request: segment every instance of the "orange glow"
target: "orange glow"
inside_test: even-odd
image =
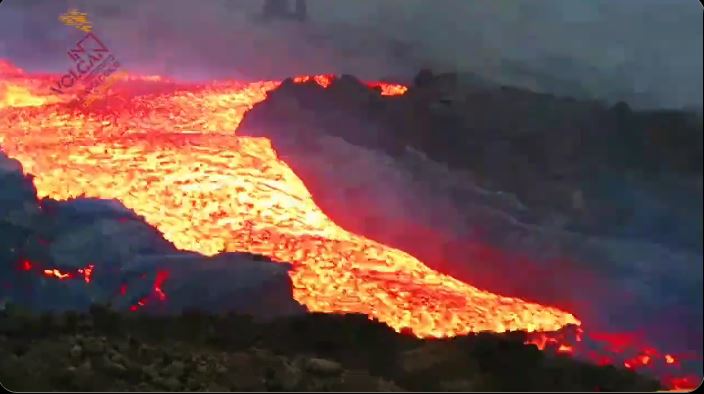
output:
[[[559,353],[572,354],[574,349],[573,348],[572,346],[561,344],[557,350]]]
[[[80,110],[64,104],[26,108],[10,108],[0,112],[0,134],[5,152],[22,162],[26,172],[34,174],[39,196],[62,200],[80,196],[117,199],[144,217],[179,248],[212,255],[224,250],[249,252],[269,256],[274,260],[291,262],[295,299],[312,311],[336,313],[362,313],[386,323],[398,331],[408,328],[418,336],[448,336],[484,330],[502,332],[507,330],[552,331],[568,324],[580,324],[574,316],[558,309],[484,291],[432,270],[408,254],[344,230],[331,221],[317,206],[303,183],[277,155],[267,138],[236,137],[233,133],[246,112],[280,82],[264,81],[254,83],[224,82],[139,96],[108,110]],[[311,77],[321,85],[329,83],[330,77]]]
[[[327,88],[332,82],[335,77],[334,75],[318,75],[316,76],[299,76],[293,78],[294,82],[299,83],[304,83],[308,82],[312,80],[321,86]]]
[[[89,265],[85,268],[78,269],[78,272],[83,276],[84,280],[86,283],[90,283],[92,276],[94,265],[90,264],[92,265]]]
[[[164,283],[168,277],[168,273],[164,271],[157,272],[155,282],[153,288],[154,292],[160,301],[166,301],[167,297],[162,288]]]
[[[638,355],[627,361],[630,364],[635,368],[638,367],[642,367],[649,366],[653,360],[653,357],[658,357],[658,353],[655,349],[647,348],[643,350]],[[665,360],[666,362],[666,357]]]
[[[57,269],[45,269],[46,270],[43,270],[44,275],[45,275],[49,277],[53,277],[57,278],[61,280],[69,279],[73,276],[71,274],[62,272]]]
[[[11,107],[21,107],[40,106],[60,101],[59,99],[45,95],[37,94],[37,92],[28,87],[14,84],[5,84],[0,81],[0,109]]]
[[[379,88],[381,91],[381,95],[387,96],[400,95],[405,94],[408,89],[407,87],[399,84],[393,84],[382,82],[368,82],[367,86],[374,88]],[[302,76],[294,77],[293,79],[295,83],[305,83],[312,80],[321,86],[326,88],[330,86],[335,77],[334,75],[319,75],[315,76]]]
[[[31,77],[0,61],[0,86],[20,86],[11,93],[29,92],[31,97],[20,99],[0,95],[0,145],[8,155],[21,161],[24,171],[33,175],[39,196],[62,200],[83,196],[118,200],[144,218],[180,249],[211,255],[224,251],[249,252],[292,264],[293,297],[311,311],[331,313],[360,313],[385,323],[397,331],[408,329],[418,337],[442,337],[482,331],[524,330],[534,332],[528,341],[543,349],[549,347],[561,353],[574,354],[578,348],[561,336],[543,333],[582,323],[573,315],[560,309],[487,292],[431,269],[407,253],[342,229],[322,212],[302,181],[279,156],[267,138],[238,137],[234,133],[246,112],[267,97],[267,93],[281,84],[277,81],[242,82],[218,81],[202,85],[177,84],[157,76],[131,76],[116,83],[124,100],[83,109],[47,93],[56,76]],[[158,272],[150,294],[129,308],[134,311],[150,302],[168,300],[163,288],[168,273]],[[48,268],[42,274],[59,280],[77,276],[89,284],[95,269],[92,264],[71,274]],[[655,359],[674,365],[674,356],[644,352],[634,360],[625,361],[627,365],[650,365]],[[630,337],[619,334],[601,334],[590,337],[608,343],[618,352],[629,346]],[[367,85],[381,88],[381,95],[405,94],[406,86],[373,82]],[[332,76],[295,77],[297,83],[313,80],[325,88],[333,81]],[[610,364],[614,359],[599,354],[589,358]],[[28,272],[34,266],[27,260],[20,267]],[[577,329],[575,342],[581,342],[582,331]],[[123,284],[118,291],[125,296],[127,289]],[[679,386],[695,380],[672,382]]]
[[[0,59],[0,77],[15,77],[22,76],[25,72],[24,70],[7,61],[3,59]]]
[[[701,379],[697,377],[693,376],[685,376],[683,377],[672,377],[666,380],[666,385],[670,391],[690,391],[696,389],[701,383]]]
[[[389,96],[402,95],[406,93],[408,89],[406,86],[397,84],[391,84],[380,82],[375,82],[367,84],[371,87],[380,88],[381,90],[381,95],[385,96]]]

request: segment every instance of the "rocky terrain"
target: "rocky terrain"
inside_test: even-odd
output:
[[[397,334],[387,327],[357,315],[340,316],[313,314],[258,323],[243,315],[218,315],[187,312],[177,316],[155,317],[140,313],[126,315],[96,305],[86,314],[73,313],[33,315],[13,305],[4,305],[0,317],[0,380],[6,388],[16,391],[376,391],[486,391],[513,390],[528,391],[549,390],[650,391],[658,389],[658,383],[624,369],[594,366],[563,357],[550,355],[524,344],[522,333],[474,335],[446,340],[423,341],[411,336]]]

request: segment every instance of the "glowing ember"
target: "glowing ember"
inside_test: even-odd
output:
[[[156,278],[153,286],[154,292],[160,301],[166,301],[166,295],[162,289],[164,283],[168,277],[168,272],[164,271],[159,271],[161,272],[157,272]]]
[[[90,283],[95,265],[90,264],[85,267],[77,269],[75,272],[65,272],[56,268],[47,268],[38,270],[43,275],[48,278],[63,280],[73,279],[78,277],[82,278],[86,283]],[[32,271],[36,265],[27,260],[23,260],[20,268],[24,271]]]
[[[701,384],[701,379],[695,376],[686,376],[682,377],[673,377],[666,379],[665,384],[671,391],[689,391],[697,388]]]
[[[78,273],[79,273],[83,276],[84,280],[86,283],[90,283],[94,267],[95,266],[91,264],[85,268],[78,269]]]
[[[335,77],[332,75],[319,75],[317,76],[299,76],[293,78],[294,82],[299,83],[304,83],[308,82],[312,80],[321,86],[326,88],[330,85]]]
[[[677,360],[682,356],[675,356],[671,354],[662,354],[655,349],[646,345],[636,334],[628,333],[589,333],[584,341],[582,328],[577,328],[575,332],[561,330],[557,332],[545,333],[540,332],[530,334],[527,343],[532,344],[540,349],[587,359],[598,365],[613,365],[617,359],[626,369],[637,370],[646,370],[655,375],[663,376],[663,371],[679,365]],[[691,386],[682,386],[686,381],[696,382],[696,377],[682,377],[674,379],[670,376],[665,374],[662,382],[666,387],[680,389],[697,387],[696,383]]]
[[[56,269],[45,269],[41,271],[45,277],[61,280],[67,280],[82,277],[86,284],[90,284],[95,265],[91,264],[86,267],[78,269],[76,271],[78,275]],[[152,294],[146,296],[141,299],[134,305],[130,307],[130,311],[135,311],[146,304],[149,299],[153,296],[159,301],[166,301],[167,297],[163,289],[164,284],[168,277],[168,272],[164,271],[158,271],[156,275],[152,288]],[[26,271],[32,270],[32,266],[30,262],[26,261],[25,260],[23,268]],[[123,296],[125,296],[127,292],[127,288],[124,284],[120,286],[119,292]]]
[[[44,276],[45,275],[49,277],[53,277],[57,278],[61,280],[69,279],[73,276],[72,275],[68,273],[64,273],[57,269],[45,269],[47,270],[43,270]]]
[[[572,354],[573,350],[574,350],[572,346],[561,344],[557,350],[559,353]]]
[[[377,88],[381,90],[381,95],[387,96],[402,95],[409,89],[406,86],[398,84],[393,84],[382,82],[370,82],[366,84],[373,88]],[[302,76],[294,77],[293,79],[295,83],[305,83],[311,81],[311,80],[315,82],[319,85],[326,88],[330,86],[335,77],[334,75],[319,75],[315,76]]]
[[[146,296],[139,300],[136,304],[131,306],[130,309],[132,311],[136,311],[140,308],[146,305],[149,300],[155,297],[157,301],[164,302],[168,298],[163,290],[163,286],[165,282],[168,277],[168,272],[164,271],[158,271],[156,275],[154,282],[152,286],[152,293]],[[127,289],[125,285],[122,285],[120,289],[121,295],[125,295]]]
[[[391,84],[380,82],[375,82],[367,84],[370,86],[381,89],[381,95],[388,96],[402,95],[406,93],[408,89],[406,86],[395,84]]]
[[[145,305],[146,305],[146,300],[145,299],[138,301],[138,303],[137,304],[130,307],[130,310],[134,312],[134,311],[138,311],[137,310]]]

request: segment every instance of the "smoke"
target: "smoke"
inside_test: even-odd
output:
[[[559,94],[614,100],[625,100],[636,106],[702,108],[702,24],[697,3],[687,0],[650,0],[631,2],[564,0],[498,1],[424,0],[365,0],[352,2],[308,0],[309,23],[301,24],[291,21],[264,21],[259,18],[262,0],[213,0],[197,3],[182,0],[122,1],[36,0],[30,1],[6,0],[0,8],[0,54],[26,67],[62,70],[69,66],[64,52],[81,36],[77,30],[62,25],[56,17],[67,8],[76,7],[88,13],[98,35],[105,40],[126,69],[200,79],[221,77],[280,78],[294,74],[349,73],[368,79],[390,76],[407,77],[421,66],[477,73],[486,78]]]

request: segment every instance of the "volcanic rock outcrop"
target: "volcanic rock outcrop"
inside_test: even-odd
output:
[[[156,230],[115,200],[79,199],[60,202],[49,199],[37,200],[35,188],[30,178],[23,175],[21,165],[0,152],[0,277],[2,281],[0,300],[43,310],[86,310],[92,303],[109,303],[119,310],[135,310],[141,308],[152,313],[176,313],[189,309],[216,312],[240,312],[264,319],[305,312],[305,308],[292,299],[291,281],[288,275],[289,265],[273,263],[264,258],[244,253],[226,253],[210,257],[179,251]]]
[[[702,119],[695,114],[670,111],[636,112],[623,102],[610,108],[598,102],[582,101],[478,82],[462,75],[450,74],[434,75],[426,70],[416,78],[417,85],[401,96],[383,97],[351,76],[342,76],[325,89],[314,83],[296,84],[289,80],[269,94],[269,99],[248,113],[238,131],[240,135],[265,135],[274,139],[278,146],[290,140],[301,144],[321,134],[340,137],[352,144],[384,152],[396,157],[403,156],[406,147],[419,151],[434,161],[447,164],[453,169],[468,170],[483,187],[517,195],[530,209],[529,223],[552,224],[590,234],[636,237],[701,250],[702,222],[692,221],[692,212],[701,214],[701,206],[690,196],[702,196]],[[310,142],[305,149],[309,154],[325,148]]]

